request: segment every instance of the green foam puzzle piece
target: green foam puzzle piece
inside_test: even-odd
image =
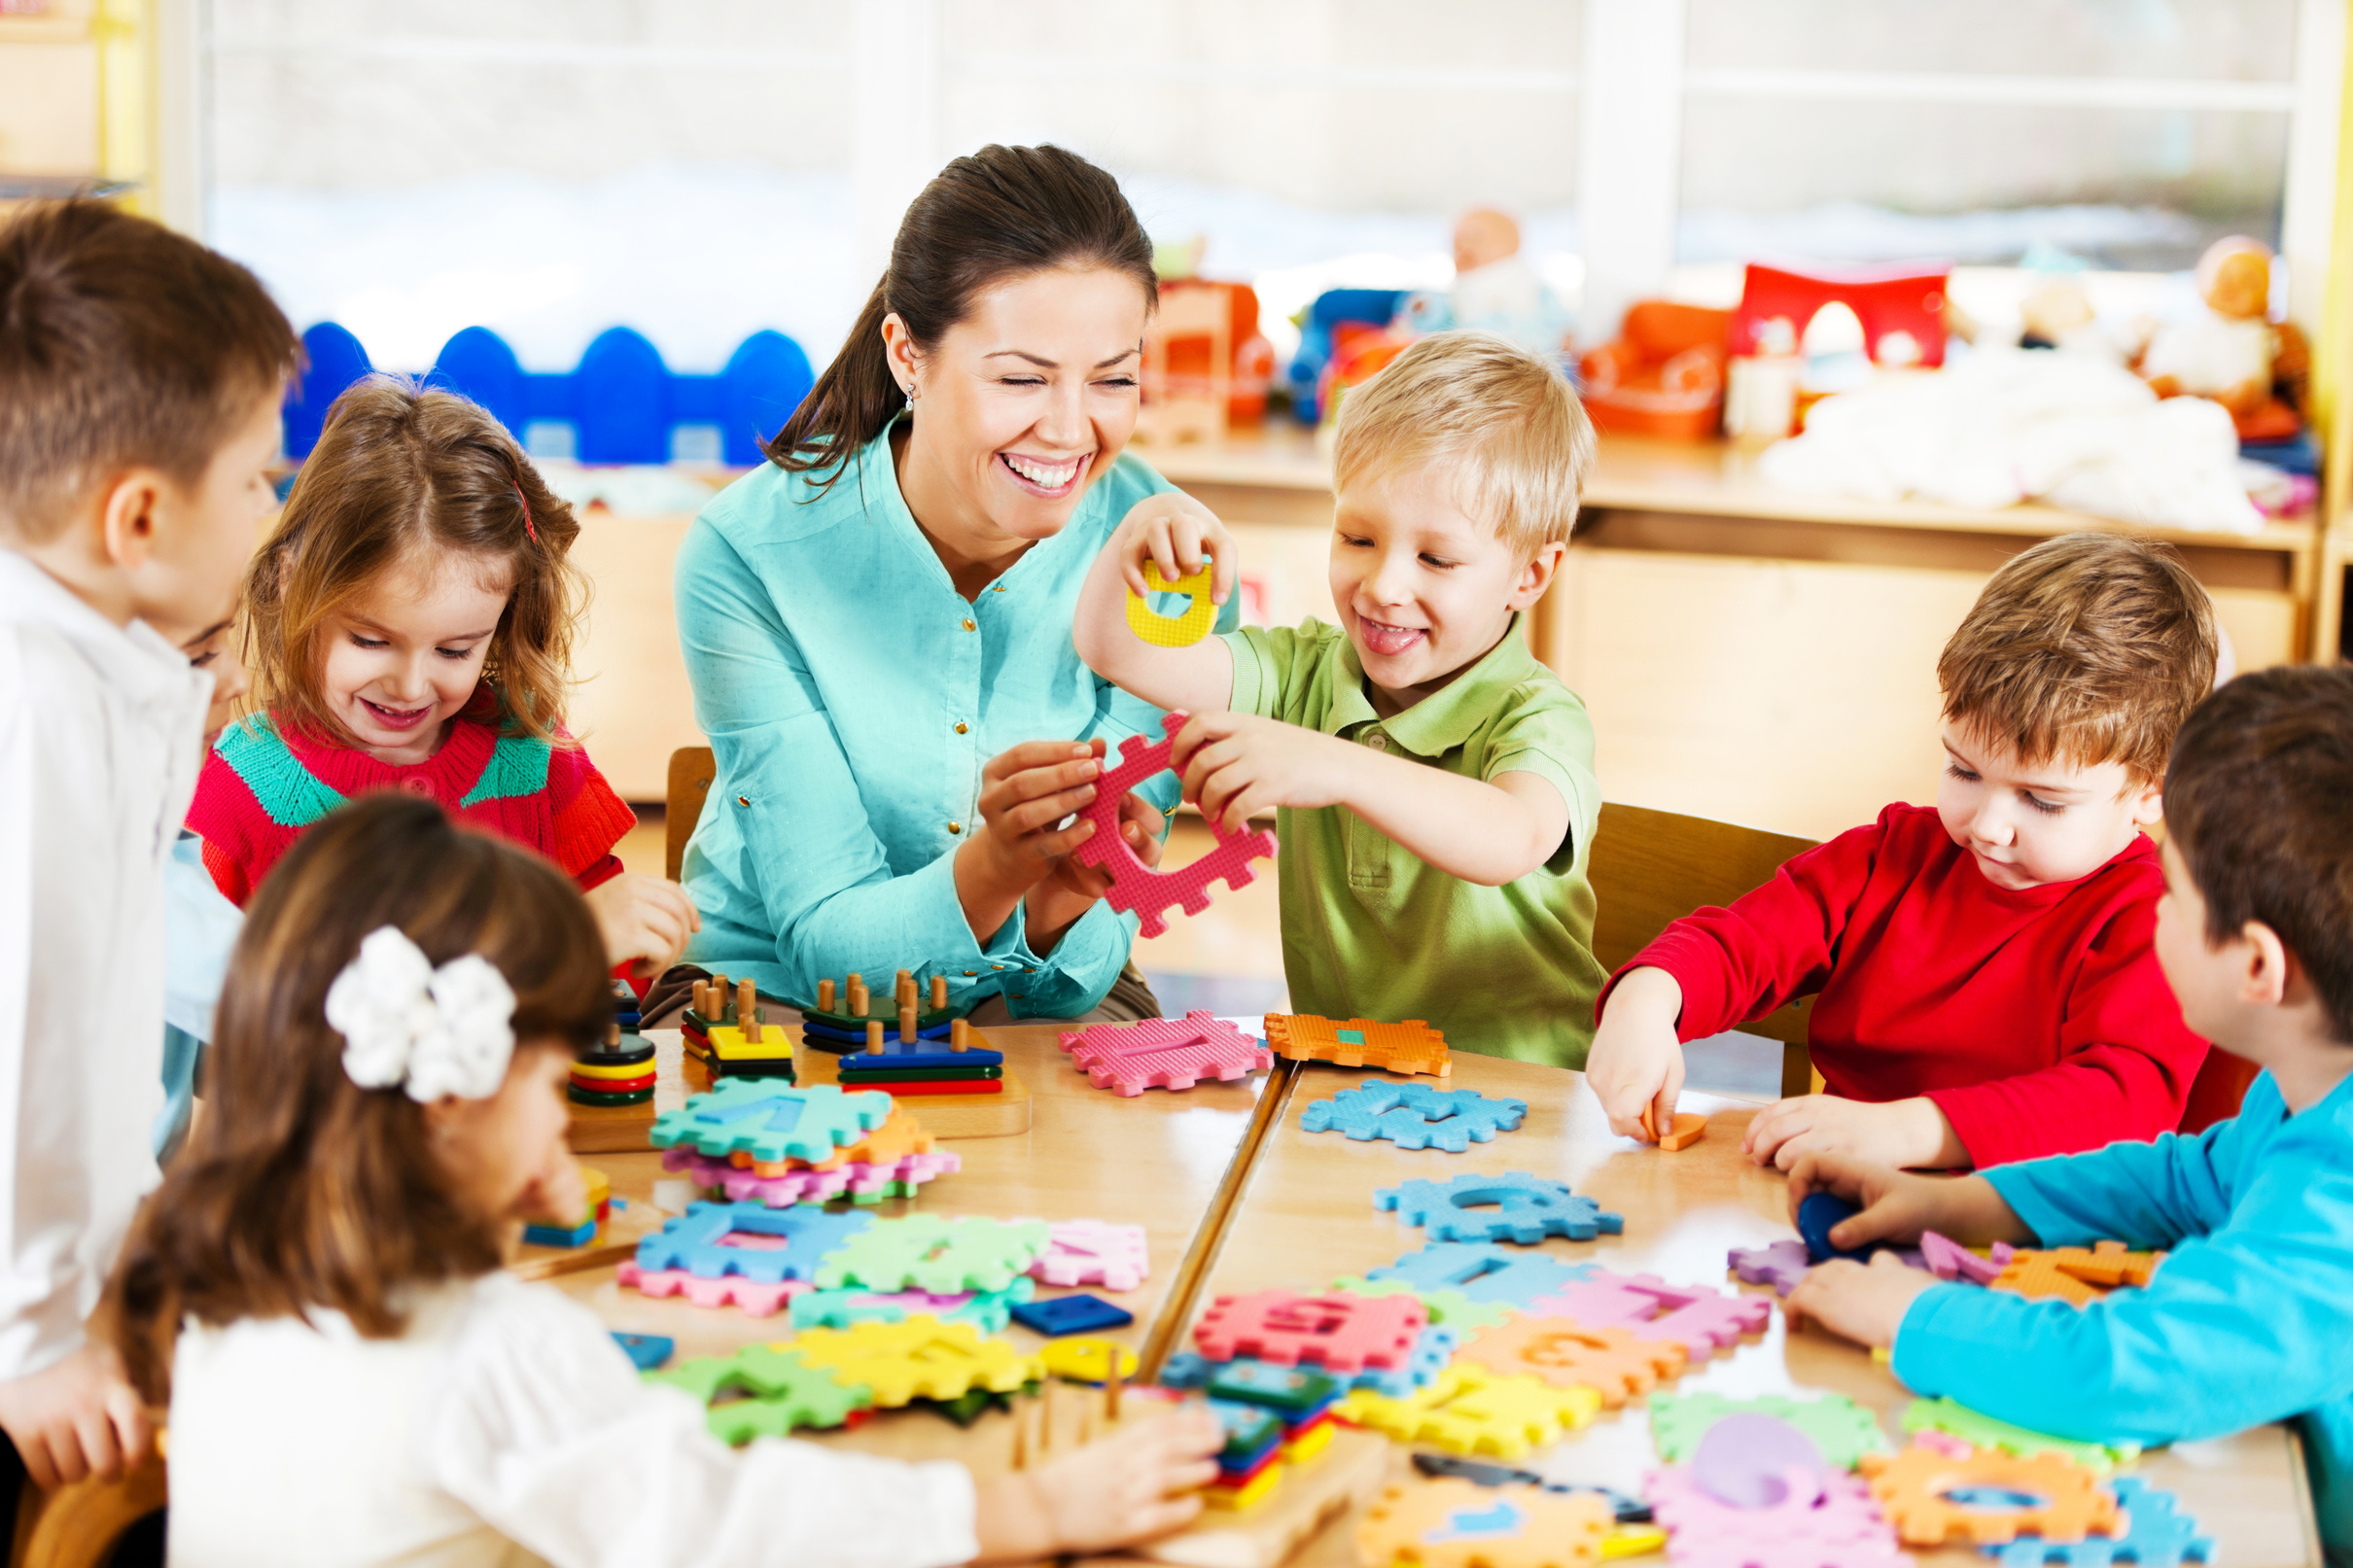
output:
[[[729,1078],[708,1093],[691,1097],[682,1108],[655,1117],[649,1141],[657,1149],[685,1144],[715,1160],[742,1151],[759,1162],[779,1163],[790,1159],[817,1161],[831,1158],[837,1148],[857,1143],[889,1118],[893,1102],[889,1095],[878,1092],[846,1093],[830,1085],[798,1087],[779,1078]]]
[[[1653,1436],[1662,1458],[1673,1464],[1689,1459],[1706,1430],[1728,1415],[1747,1413],[1768,1415],[1786,1422],[1804,1432],[1814,1444],[1827,1464],[1851,1471],[1864,1453],[1886,1451],[1891,1446],[1875,1414],[1844,1396],[1830,1394],[1809,1400],[1771,1394],[1738,1399],[1709,1391],[1684,1394],[1661,1393],[1651,1396],[1649,1407]]]
[[[681,1387],[707,1404],[729,1388],[743,1391],[745,1398],[711,1405],[707,1420],[715,1436],[738,1446],[759,1435],[785,1436],[796,1428],[823,1428],[842,1425],[852,1411],[872,1404],[871,1389],[840,1382],[829,1370],[806,1367],[795,1352],[755,1344],[727,1357],[697,1358],[670,1371],[646,1375],[648,1379]]]
[[[1417,1290],[1404,1280],[1373,1280],[1358,1276],[1345,1276],[1332,1281],[1332,1288],[1366,1297],[1380,1297],[1397,1294],[1415,1294],[1424,1307],[1429,1325],[1454,1329],[1460,1336],[1484,1328],[1498,1326],[1519,1314],[1507,1302],[1475,1302],[1457,1289]]]
[[[818,1271],[816,1284],[826,1291],[855,1285],[875,1292],[921,1290],[937,1294],[1007,1290],[1047,1248],[1051,1229],[1044,1221],[1013,1222],[966,1216],[952,1219],[934,1215],[912,1215],[896,1221],[882,1220],[828,1255]]]
[[[2140,1444],[2125,1442],[2112,1444],[2065,1439],[2040,1433],[1972,1411],[1949,1398],[1914,1401],[1906,1411],[1901,1423],[1907,1435],[1926,1429],[1938,1430],[1979,1447],[1991,1447],[2024,1457],[2045,1453],[2058,1454],[2092,1469],[2105,1471],[2137,1459],[2142,1451]]]

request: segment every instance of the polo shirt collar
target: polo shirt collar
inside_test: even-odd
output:
[[[1364,694],[1364,676],[1354,644],[1344,639],[1340,664],[1341,689],[1335,690],[1322,730],[1336,735],[1356,724],[1377,722],[1395,746],[1418,756],[1436,758],[1460,747],[1495,712],[1495,694],[1528,679],[1538,668],[1522,636],[1525,616],[1517,611],[1496,645],[1447,685],[1400,714],[1383,720]]]

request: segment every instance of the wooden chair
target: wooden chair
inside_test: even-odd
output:
[[[1603,804],[1587,873],[1598,902],[1592,952],[1603,967],[1611,972],[1630,960],[1673,921],[1704,905],[1724,905],[1769,880],[1781,863],[1815,841],[1715,820],[1616,803]],[[1811,1093],[1816,1082],[1810,1067],[1807,1036],[1810,997],[1739,1027],[1745,1031],[1780,1041],[1784,1045],[1780,1092],[1785,1096]]]
[[[27,1482],[18,1503],[18,1517],[11,1562],[18,1568],[102,1568],[126,1531],[137,1521],[164,1508],[167,1501],[167,1465],[158,1454],[112,1481],[83,1481],[45,1494]]]
[[[716,773],[715,753],[709,747],[681,748],[672,752],[668,767],[665,806],[666,876],[675,882],[680,880],[685,851],[700,816]]]

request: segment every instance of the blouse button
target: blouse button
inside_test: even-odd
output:
[[[1369,748],[1377,751],[1386,750],[1387,743],[1387,737],[1383,734],[1377,732],[1369,737],[1366,743]]]
[[[967,632],[973,632],[976,628],[976,623],[972,618],[967,617],[963,620],[962,625],[963,629]]]
[[[433,792],[432,785],[429,780],[422,776],[410,776],[403,781],[402,787],[409,793],[419,796],[430,796]]]
[[[960,820],[952,820],[947,823],[947,828],[951,835],[961,834],[962,824]]]
[[[968,726],[966,722],[960,721],[954,725],[955,733],[961,735],[968,733]]]

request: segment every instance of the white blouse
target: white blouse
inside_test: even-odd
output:
[[[497,1274],[422,1294],[401,1339],[364,1340],[338,1312],[184,1328],[175,1356],[170,1422],[169,1561],[178,1568],[332,1568],[396,1564],[473,1568],[541,1563],[619,1568],[787,1564],[799,1568],[937,1568],[975,1556],[973,1481],[959,1463],[906,1464],[767,1437],[733,1451],[708,1434],[702,1408],[682,1390],[645,1383],[594,1314],[557,1291]]]

